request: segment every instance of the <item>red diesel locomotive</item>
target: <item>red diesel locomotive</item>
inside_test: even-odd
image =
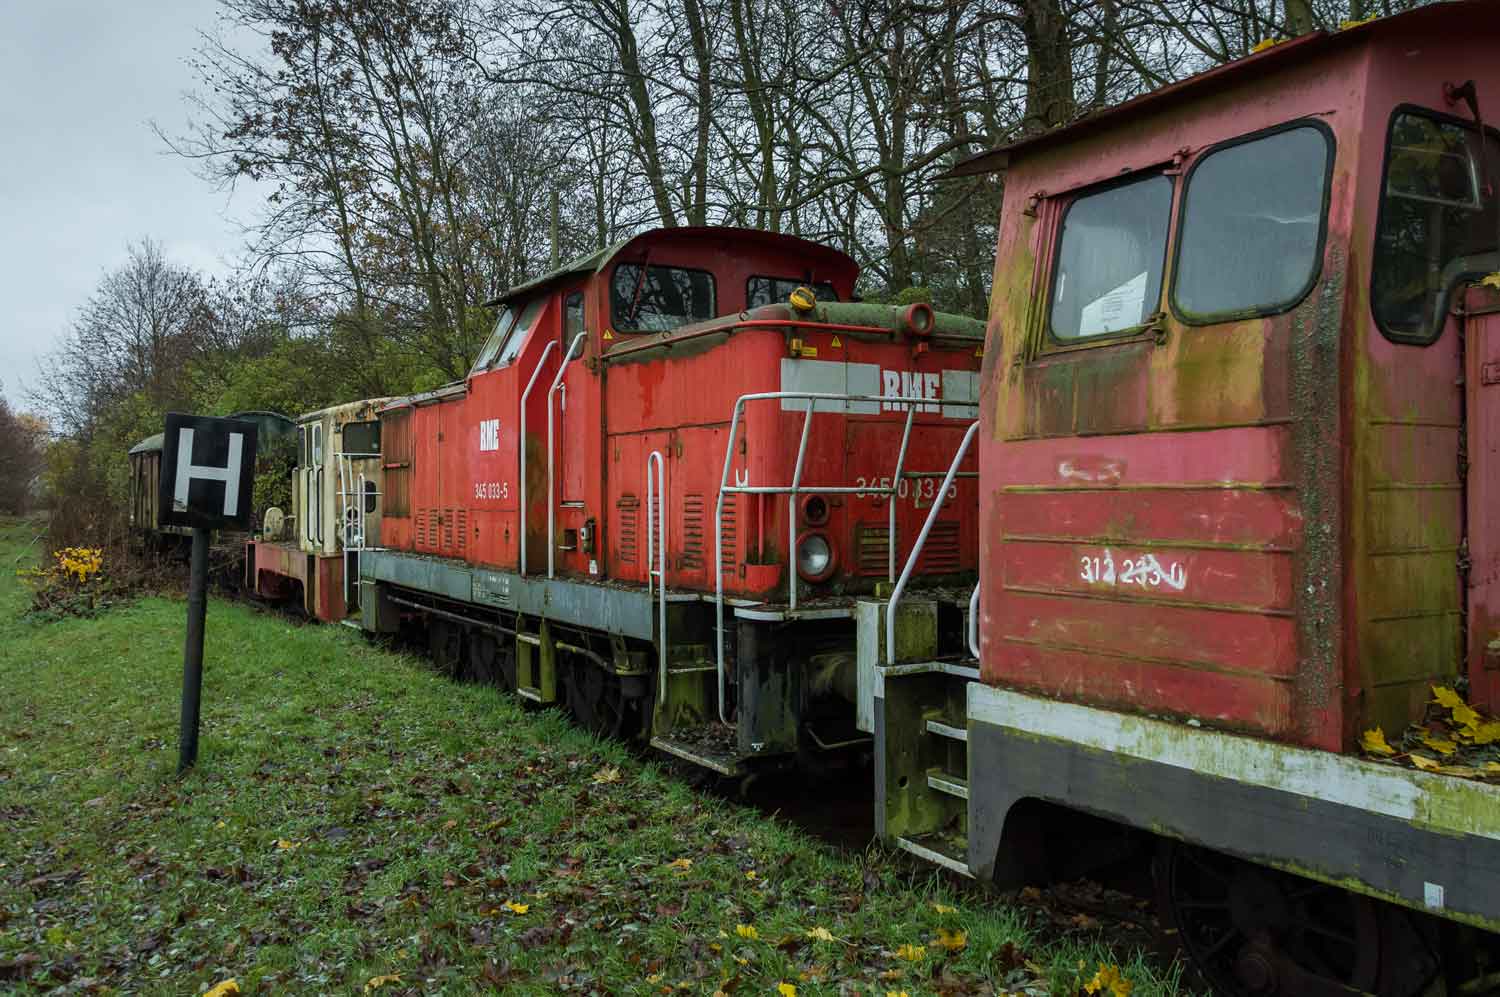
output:
[[[850,302],[858,268],[847,255],[803,240],[750,230],[681,228],[648,232],[505,294],[494,333],[465,381],[387,405],[380,414],[384,477],[379,549],[361,552],[365,626],[386,632],[413,618],[427,627],[436,658],[448,668],[498,680],[535,702],[563,701],[582,722],[607,734],[648,735],[655,746],[725,774],[738,774],[764,760],[872,743],[855,725],[855,596],[895,582],[957,445],[974,419],[983,324],[918,304],[902,308]],[[972,589],[977,541],[972,472],[946,486],[956,496],[933,526],[916,574],[919,586],[945,585],[944,612],[960,620]]]

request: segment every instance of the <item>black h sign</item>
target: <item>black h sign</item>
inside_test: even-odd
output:
[[[237,420],[167,413],[159,477],[158,524],[200,528],[248,528],[250,524],[257,441],[256,424]]]

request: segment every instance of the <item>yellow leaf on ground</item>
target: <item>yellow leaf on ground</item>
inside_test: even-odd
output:
[[[886,997],[909,997],[908,992],[904,990],[900,991],[889,991],[888,989]]]
[[[903,944],[897,948],[896,953],[897,957],[904,960],[914,962],[924,959],[926,954],[926,946],[907,944]]]
[[[1487,276],[1480,281],[1481,286],[1491,287],[1500,289],[1500,271]]]
[[[606,766],[599,769],[593,776],[592,781],[595,784],[606,784],[619,782],[621,778],[621,773],[618,767],[612,766]]]
[[[223,981],[217,984],[205,993],[203,997],[229,997],[240,994],[241,992],[236,979],[231,978]]]
[[[1480,771],[1474,767],[1463,765],[1441,765],[1438,770],[1441,774],[1462,778],[1474,778],[1480,775]]]
[[[757,873],[754,869],[745,871],[745,879],[754,882],[758,877]]]
[[[758,940],[760,937],[757,930],[753,925],[743,924],[737,924],[735,930],[736,933],[739,937],[752,940]]]
[[[1443,686],[1431,686],[1434,696],[1432,701],[1450,710],[1466,705],[1461,696],[1454,690]]]
[[[956,908],[939,902],[934,901],[932,904],[933,909],[940,914],[951,914],[956,912]]]
[[[824,927],[818,926],[806,932],[807,937],[818,941],[831,942],[835,940],[834,936]]]
[[[1121,975],[1118,966],[1101,964],[1094,976],[1084,987],[1085,993],[1106,995],[1110,997],[1129,997],[1133,988],[1133,983]]]
[[[517,901],[508,901],[504,906],[515,914],[519,915],[526,914],[529,910],[529,905],[516,902]]]
[[[668,863],[668,867],[676,869],[681,872],[687,872],[692,868],[693,860],[685,857],[681,857]]]
[[[963,949],[967,943],[966,933],[961,931],[951,931],[940,928],[937,935],[933,940],[933,944],[949,951],[958,951]]]
[[[1361,739],[1361,749],[1369,754],[1388,756],[1394,755],[1395,751],[1387,742],[1382,728],[1379,727],[1365,731]]]
[[[1477,728],[1481,721],[1481,715],[1466,703],[1457,707],[1452,708],[1452,718],[1455,723],[1465,728]]]
[[[1486,776],[1500,776],[1500,762],[1489,761],[1485,763],[1482,769],[1482,774]]]
[[[795,985],[785,982],[780,982],[777,987],[777,993],[782,997],[796,997],[797,993],[797,989]]]
[[[647,983],[655,985],[663,979],[663,973],[655,973],[649,975],[645,978]]]
[[[299,842],[283,839],[278,839],[275,843],[277,850],[295,850],[301,846],[301,842]]]
[[[388,974],[373,977],[368,980],[364,987],[364,992],[369,993],[387,984],[401,982],[401,978],[399,974]]]
[[[1449,740],[1435,737],[1429,735],[1425,735],[1421,738],[1421,742],[1427,747],[1446,757],[1453,754],[1457,747],[1455,743]]]
[[[1471,735],[1475,744],[1482,745],[1493,743],[1500,740],[1500,721],[1489,721],[1478,726]]]
[[[1413,754],[1410,757],[1412,762],[1416,767],[1425,771],[1437,771],[1441,766],[1439,762],[1429,757]]]

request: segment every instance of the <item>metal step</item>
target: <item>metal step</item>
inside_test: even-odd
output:
[[[532,687],[518,687],[515,692],[524,699],[539,703],[543,702],[542,694],[540,690]]]
[[[973,878],[967,863],[966,842],[956,835],[935,832],[912,837],[898,837],[895,842],[899,848],[927,861],[969,878]]]
[[[966,727],[948,718],[940,717],[926,719],[926,729],[928,733],[964,742],[968,740],[968,732]]]
[[[929,787],[952,796],[965,800],[969,799],[969,791],[966,779],[955,776],[939,770],[931,770],[927,776],[927,783]]]
[[[705,727],[695,727],[654,736],[650,742],[652,747],[725,776],[737,777],[750,771],[747,762],[750,756],[742,755],[731,746],[735,734],[732,728],[726,728],[721,725],[709,725]]]

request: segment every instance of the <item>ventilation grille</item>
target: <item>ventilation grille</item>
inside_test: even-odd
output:
[[[451,515],[455,521],[456,543],[456,550],[461,555],[466,553],[468,528],[467,519],[467,509],[459,508]]]
[[[619,562],[626,564],[637,564],[639,555],[638,520],[640,501],[634,494],[624,494],[616,502],[619,518],[618,543],[617,551]]]
[[[954,520],[940,520],[933,525],[918,561],[917,570],[927,574],[946,574],[958,572],[960,567],[959,523]]]
[[[889,530],[887,525],[859,523],[856,534],[855,568],[858,575],[886,577],[888,573],[889,557],[888,543],[889,539]]]
[[[681,565],[684,570],[696,570],[700,571],[704,568],[705,530],[705,503],[702,493],[692,493],[685,496],[683,510],[683,532],[684,540]]]
[[[726,574],[731,574],[737,561],[737,529],[738,495],[725,496],[722,512],[721,527],[722,544],[721,565]]]
[[[414,524],[414,543],[419,549],[427,551],[436,551],[439,539],[439,512],[435,509],[418,509],[415,515]]]

